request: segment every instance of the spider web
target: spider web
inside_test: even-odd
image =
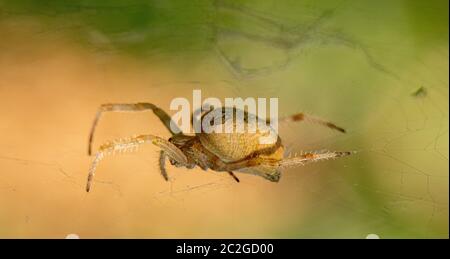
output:
[[[370,234],[386,237],[448,237],[448,1],[379,1],[372,3],[357,1],[222,1],[136,1],[38,1],[0,1],[0,34],[4,40],[0,44],[5,51],[0,54],[1,124],[0,181],[0,237],[64,237],[72,232],[83,237],[347,237],[364,238]],[[136,154],[108,157],[99,166],[92,193],[85,194],[84,187],[90,160],[86,154],[87,134],[98,104],[110,102],[152,102],[167,110],[172,99],[180,96],[191,99],[193,89],[202,89],[203,97],[279,97],[280,115],[288,115],[301,111],[324,118],[346,128],[348,134],[340,134],[316,125],[288,123],[280,126],[280,134],[289,151],[296,152],[327,149],[358,151],[354,156],[284,171],[280,183],[274,184],[253,176],[239,175],[241,183],[237,184],[228,175],[209,171],[179,169],[167,165],[171,182],[164,182],[157,169],[158,154],[154,147],[144,147]],[[169,137],[164,128],[151,113],[129,114],[105,114],[99,124],[95,145],[114,138],[146,133]]]

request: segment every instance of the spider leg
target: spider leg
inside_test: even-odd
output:
[[[238,177],[231,171],[228,171],[228,174],[232,177],[233,177],[234,180],[239,183],[240,181]]]
[[[245,160],[227,163],[220,161],[220,160],[216,162],[218,167],[216,170],[221,171],[231,171],[240,169],[245,168],[249,168],[259,166],[264,166],[277,167],[281,169],[291,167],[304,165],[311,162],[316,162],[324,160],[334,159],[351,155],[356,152],[344,151],[345,152],[337,151],[324,151],[320,152],[310,152],[302,154],[298,156],[283,159],[279,161],[270,158],[262,157],[257,157]]]
[[[99,151],[97,152],[89,170],[88,178],[87,182],[86,191],[89,192],[94,175],[97,167],[99,163],[106,155],[111,154],[117,152],[122,152],[127,151],[131,149],[135,149],[143,144],[150,143],[155,145],[159,147],[162,151],[166,155],[178,162],[181,165],[187,165],[187,159],[183,152],[179,149],[173,144],[166,140],[156,136],[150,135],[140,135],[138,136],[129,138],[121,139],[106,143],[100,146]]]
[[[166,181],[170,180],[168,178],[168,176],[167,171],[165,167],[166,156],[165,152],[161,150],[160,153],[159,162],[159,166],[161,174]]]
[[[351,152],[345,151],[344,152],[338,151],[322,151],[320,152],[312,152],[304,153],[298,156],[286,158],[280,160],[268,157],[260,156],[242,160],[231,162],[225,162],[219,159],[215,161],[215,165],[212,169],[216,171],[226,171],[238,181],[232,172],[238,170],[239,172],[248,173],[260,176],[273,182],[278,182],[280,178],[280,169],[298,166],[302,166],[308,163],[348,156],[356,152]]]
[[[175,135],[171,128],[171,117],[163,110],[153,104],[149,103],[117,104],[102,104],[98,110],[94,119],[91,130],[89,135],[88,150],[88,154],[91,155],[92,148],[92,144],[95,130],[99,120],[103,112],[124,112],[143,111],[152,110],[154,113],[161,121],[168,130],[174,135]],[[176,125],[174,122],[173,124],[174,128]],[[182,131],[178,129],[178,133]]]
[[[271,181],[278,182],[280,175],[278,171],[278,162],[277,160],[265,157],[257,157],[248,159],[234,162],[230,162],[226,163],[222,161],[216,161],[216,165],[217,167],[213,170],[220,171],[226,171],[239,183],[239,179],[231,171],[238,171],[242,173],[247,173],[260,176],[266,179]]]
[[[214,169],[217,171],[232,171],[244,168],[254,167],[262,165],[269,166],[278,166],[278,161],[277,161],[273,159],[262,157],[254,157],[256,158],[251,158],[249,159],[232,162],[224,162],[220,160],[216,161],[216,165],[218,167]]]
[[[314,116],[308,115],[304,113],[298,113],[293,115],[285,117],[279,118],[279,122],[298,122],[303,121],[312,123],[327,127],[331,129],[339,131],[346,134],[346,130],[344,128],[340,127],[333,123]],[[266,123],[270,123],[270,119],[268,119]]]
[[[336,151],[324,151],[322,152],[312,152],[304,153],[298,156],[287,158],[284,159],[279,162],[279,167],[280,169],[304,165],[308,163],[315,162],[343,157],[348,156],[354,153],[355,152],[344,151],[346,152]]]

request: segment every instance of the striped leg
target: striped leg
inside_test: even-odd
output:
[[[352,154],[356,152],[352,152],[344,151],[346,152],[334,151],[322,151],[320,152],[310,152],[301,154],[301,155],[288,158],[286,158],[280,161],[279,164],[280,169],[293,167],[298,166],[302,166],[308,163],[321,161],[325,160],[334,159],[351,155]]]
[[[314,116],[308,115],[304,113],[298,113],[293,115],[286,117],[279,118],[279,123],[282,122],[298,122],[302,121],[316,124],[327,127],[331,129],[339,131],[346,134],[346,130],[341,127],[340,127],[333,123]],[[270,119],[267,121],[270,122]]]
[[[96,127],[101,116],[103,112],[128,112],[143,111],[152,110],[154,113],[161,121],[168,130],[174,135],[182,131],[176,128],[177,132],[174,132],[171,128],[171,118],[165,111],[154,105],[150,103],[135,103],[133,104],[105,104],[101,105],[97,112],[89,135],[88,148],[88,154],[91,155],[92,151],[92,144],[95,131]],[[172,127],[174,127],[177,125],[173,122]]]
[[[187,159],[183,152],[179,149],[173,144],[166,140],[156,136],[150,135],[141,135],[139,136],[124,139],[120,139],[101,145],[98,152],[97,152],[89,170],[88,178],[87,182],[86,191],[89,192],[91,187],[92,181],[97,167],[99,163],[106,155],[115,153],[116,152],[123,152],[131,149],[135,149],[143,144],[150,143],[159,147],[164,154],[168,156],[182,166],[187,164]]]

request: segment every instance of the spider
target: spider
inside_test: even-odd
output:
[[[176,167],[184,167],[191,169],[197,166],[204,170],[210,169],[219,172],[226,172],[239,183],[240,179],[232,172],[246,173],[260,176],[272,182],[278,182],[280,178],[280,170],[291,167],[305,165],[306,163],[348,156],[354,152],[327,151],[302,153],[293,157],[285,157],[283,144],[280,137],[276,134],[276,141],[272,144],[260,144],[258,137],[262,134],[259,130],[254,133],[198,133],[191,135],[176,133],[171,129],[171,117],[163,110],[151,103],[130,103],[126,104],[102,104],[97,112],[90,132],[88,146],[88,155],[92,154],[92,145],[95,129],[101,116],[105,112],[134,112],[151,110],[159,119],[172,135],[168,140],[149,134],[119,139],[106,143],[100,146],[89,169],[86,191],[90,191],[93,178],[99,162],[108,154],[125,151],[147,143],[150,143],[160,148],[159,161],[159,168],[164,180],[169,180],[165,165],[166,158]],[[302,113],[279,119],[279,121],[306,121],[314,123],[345,133],[344,129],[322,119]],[[235,112],[236,108],[215,108],[220,109],[225,113]],[[248,124],[248,113],[244,112],[244,123]],[[213,109],[201,115],[202,117],[215,110]],[[270,119],[265,122],[269,123]],[[191,115],[191,123],[193,119]]]

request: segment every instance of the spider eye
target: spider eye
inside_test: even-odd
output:
[[[176,161],[170,158],[169,160],[171,164],[171,165],[175,165],[176,163]]]

